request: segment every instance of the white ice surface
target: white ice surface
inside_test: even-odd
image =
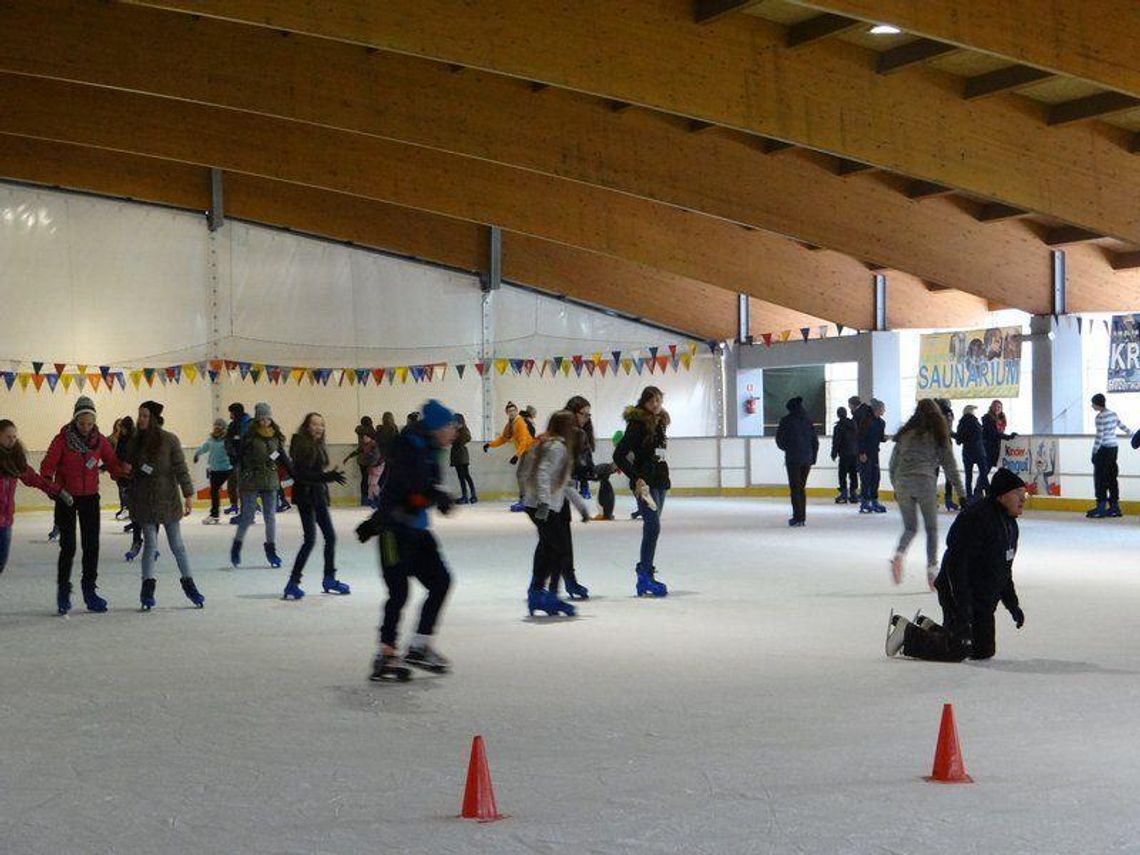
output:
[[[168,555],[159,560],[158,609],[139,614],[137,567],[121,562],[127,539],[104,513],[102,584],[111,612],[53,617],[55,547],[46,543],[47,515],[18,515],[11,562],[0,583],[0,853],[18,853],[795,853],[1140,853],[1136,600],[1140,590],[1136,520],[1094,522],[1052,513],[1025,520],[1016,572],[1028,624],[1019,634],[999,609],[998,658],[987,664],[936,665],[883,657],[888,609],[939,611],[924,587],[921,536],[912,548],[908,579],[899,590],[889,585],[887,563],[899,525],[897,514],[861,518],[850,508],[811,503],[807,528],[789,531],[780,500],[669,499],[657,564],[672,594],[658,602],[631,596],[639,526],[628,521],[575,526],[580,577],[595,595],[572,621],[528,620],[523,603],[534,538],[527,519],[485,503],[437,526],[456,584],[443,616],[439,646],[455,663],[451,676],[418,675],[409,685],[373,685],[366,680],[381,594],[375,543],[361,547],[350,534],[360,512],[336,510],[341,576],[354,587],[347,599],[319,594],[320,553],[311,558],[303,603],[278,599],[288,570],[269,571],[260,556],[260,526],[250,533],[243,569],[225,569],[231,527],[204,528],[199,512],[186,525],[195,575],[208,602],[203,612],[187,608]],[[471,737],[484,734],[499,807],[511,818],[488,826],[456,820]],[[972,787],[927,784],[942,703],[953,701]],[[279,549],[288,562],[300,538],[295,513],[282,517]]]

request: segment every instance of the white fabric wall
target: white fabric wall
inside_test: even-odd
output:
[[[314,367],[381,367],[438,362],[450,363],[444,381],[376,386],[269,384],[225,379],[213,388],[201,382],[93,392],[101,424],[107,431],[116,417],[135,413],[141,401],[153,398],[165,404],[167,424],[188,446],[199,442],[231,401],[271,403],[278,423],[289,433],[311,409],[326,415],[332,442],[350,442],[359,416],[391,410],[400,423],[428,397],[438,397],[466,416],[476,438],[481,438],[481,381],[472,364],[478,359],[482,326],[481,292],[477,277],[354,248],[232,221],[211,236],[202,215],[118,201],[0,183],[0,286],[5,310],[0,315],[0,369],[36,360],[96,365],[156,367],[213,358]],[[649,383],[662,387],[674,421],[673,436],[708,436],[715,432],[714,360],[701,348],[690,372],[599,377],[531,377],[492,373],[495,426],[507,399],[537,406],[541,421],[576,393],[592,400],[599,437],[620,427],[620,412]],[[684,342],[669,333],[522,289],[505,286],[493,296],[495,355],[507,358],[581,355]],[[28,448],[43,449],[69,417],[79,389],[5,390],[0,383],[0,417],[14,419]],[[211,320],[217,302],[217,350],[211,351]],[[453,365],[468,365],[462,380]]]

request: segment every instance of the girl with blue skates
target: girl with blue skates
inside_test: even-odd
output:
[[[241,511],[236,534],[231,546],[231,562],[234,567],[240,566],[242,545],[246,533],[253,522],[259,498],[265,522],[266,538],[264,546],[266,558],[272,568],[280,568],[282,562],[276,551],[275,542],[276,527],[275,518],[277,493],[280,487],[278,463],[291,472],[291,464],[286,453],[284,435],[272,417],[271,405],[261,401],[255,405],[254,419],[240,439],[240,475]]]
[[[589,592],[574,578],[570,510],[570,503],[574,504],[584,523],[590,519],[589,509],[585,501],[571,485],[571,477],[584,436],[574,413],[564,410],[551,415],[546,431],[522,457],[517,472],[526,512],[537,528],[538,540],[533,559],[532,578],[528,593],[528,611],[532,615],[539,610],[552,616],[560,614],[575,616],[575,607],[558,598],[559,578],[565,578],[569,595],[585,599]]]
[[[388,591],[380,633],[380,650],[373,662],[371,681],[405,681],[410,678],[409,664],[436,673],[446,673],[451,665],[431,644],[438,616],[450,587],[451,577],[429,527],[429,510],[433,506],[446,515],[454,504],[453,498],[441,488],[440,454],[455,438],[455,421],[452,412],[439,401],[432,399],[425,403],[419,418],[407,425],[392,447],[387,484],[381,493],[378,510],[355,530],[361,543],[379,537],[383,578]],[[408,597],[410,578],[416,578],[429,592],[422,607],[417,631],[403,658],[396,648],[398,624]]]
[[[182,591],[195,607],[202,608],[205,601],[192,578],[187,552],[181,534],[180,519],[191,514],[193,509],[194,489],[180,441],[177,436],[163,429],[163,404],[148,400],[140,406],[136,422],[137,428],[126,450],[126,460],[132,468],[129,495],[131,515],[143,538],[140,602],[143,611],[150,611],[156,604],[155,594],[156,582],[154,567],[159,526],[165,528],[168,544],[180,571]]]
[[[637,404],[626,408],[623,414],[626,424],[624,435],[613,452],[614,465],[628,478],[637,503],[638,511],[643,527],[639,559],[636,569],[637,578],[636,591],[638,596],[663,597],[667,595],[667,586],[655,578],[654,558],[660,531],[660,518],[667,490],[671,487],[668,465],[663,457],[667,443],[666,432],[670,419],[663,405],[663,393],[658,387],[647,386],[642,392]]]
[[[310,412],[290,441],[289,455],[292,461],[295,485],[293,495],[303,529],[303,542],[296,556],[293,568],[284,591],[283,599],[299,600],[305,595],[300,586],[304,566],[316,542],[316,528],[320,528],[324,541],[324,569],[322,586],[325,593],[347,595],[351,593],[349,585],[336,579],[335,558],[336,536],[329,512],[329,483],[346,484],[346,476],[338,469],[327,471],[329,459],[325,442],[326,425],[323,417],[320,413]]]

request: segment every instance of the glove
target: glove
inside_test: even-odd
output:
[[[57,499],[67,506],[71,508],[74,504],[74,499],[68,491],[61,489],[57,495]]]
[[[435,501],[436,506],[440,513],[447,516],[454,507],[454,498],[446,492],[441,491],[436,494]]]
[[[483,444],[483,448],[484,454],[488,452],[490,448],[490,443],[485,443]]]
[[[517,464],[518,460],[518,455],[513,455],[509,460],[509,464],[513,465]]]
[[[347,479],[344,473],[337,470],[324,473],[323,477],[326,483],[336,483],[342,485],[346,484]]]
[[[1021,629],[1025,622],[1025,616],[1023,610],[1018,606],[1013,606],[1009,611],[1017,629]]]
[[[354,529],[360,543],[365,543],[378,533],[371,517],[358,526]]]
[[[195,454],[193,458],[193,462],[196,464],[199,460],[199,455]]]
[[[550,509],[547,504],[539,504],[535,511],[535,519],[539,521],[545,521],[549,518]]]

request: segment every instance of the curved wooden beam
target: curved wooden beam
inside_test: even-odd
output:
[[[729,15],[712,27],[693,23],[688,0],[651,0],[625,5],[596,0],[551,6],[526,0],[498,0],[492,16],[477,4],[458,5],[447,0],[344,0],[335,4],[301,0],[125,0],[131,2],[330,38],[474,67],[648,107],[791,142],[1040,213],[1112,236],[1140,244],[1140,175],[1129,152],[1128,133],[1109,130],[1092,135],[1079,128],[1055,128],[1044,134],[1037,110],[1015,107],[1004,98],[965,101],[957,79],[927,68],[885,78],[874,73],[872,52],[835,40],[806,53],[784,48],[785,28],[751,15]]]

